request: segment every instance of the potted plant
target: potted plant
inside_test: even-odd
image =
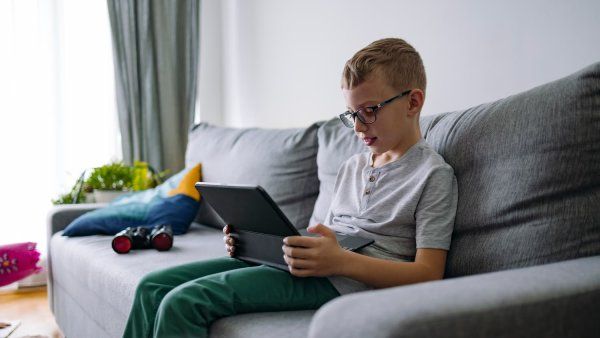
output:
[[[110,202],[121,195],[135,191],[139,191],[153,188],[160,184],[166,176],[169,171],[167,170],[157,173],[146,162],[136,161],[133,166],[128,166],[120,162],[115,162],[98,167],[91,170],[85,180],[86,172],[84,172],[68,194],[61,195],[58,199],[51,201],[55,204],[66,204],[90,202],[90,195],[96,203]]]
[[[109,164],[94,168],[85,182],[88,189],[93,189],[93,195],[96,202],[101,203],[109,202],[118,197],[130,191],[132,186],[132,177],[133,175],[132,168],[127,166],[120,162],[114,162]]]

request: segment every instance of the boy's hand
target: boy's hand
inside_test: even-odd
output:
[[[232,233],[232,227],[229,225],[225,225],[227,226],[223,227],[223,232],[225,235],[223,239],[225,243],[225,247],[230,257],[234,257],[235,246],[235,242],[234,238],[230,236],[231,231]]]
[[[284,238],[283,253],[284,251],[284,259],[288,265],[291,274],[299,277],[318,276],[328,276],[340,274],[346,252],[338,243],[334,232],[326,226],[322,224],[317,224],[307,228],[308,232],[321,235],[320,237],[292,236]]]

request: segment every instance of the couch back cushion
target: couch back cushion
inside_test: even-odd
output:
[[[446,266],[446,277],[454,277],[552,262],[600,254],[600,62],[569,76],[519,94],[464,110],[421,118],[421,129],[426,140],[453,168],[457,177],[459,197],[454,232]],[[343,160],[362,149],[351,130],[332,120],[324,124],[319,131],[319,147],[318,160],[321,191],[310,222],[322,221],[330,202],[337,169]]]
[[[600,62],[569,76],[503,99],[464,110],[437,116],[425,126],[427,140],[446,160],[454,169],[458,181],[459,201],[451,247],[446,268],[446,276],[451,277],[547,263],[580,257],[600,254]]]
[[[230,184],[246,184],[259,185],[263,187],[297,228],[307,227],[318,193],[319,185],[317,175],[316,155],[318,146],[317,139],[317,131],[321,121],[306,128],[285,129],[235,128],[218,127],[205,123],[196,125],[190,134],[186,154],[186,167],[190,167],[198,163],[202,164],[203,181]],[[224,223],[206,201],[202,201],[196,221],[202,224],[220,228]]]

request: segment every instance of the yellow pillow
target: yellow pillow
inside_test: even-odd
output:
[[[192,198],[199,202],[200,198],[200,193],[196,190],[195,185],[196,182],[201,181],[201,164],[199,163],[186,173],[182,179],[177,187],[168,192],[168,196],[173,196],[179,194],[183,194]]]

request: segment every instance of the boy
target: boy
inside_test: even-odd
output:
[[[265,266],[256,266],[228,257],[188,264],[148,274],[140,281],[124,337],[205,337],[212,321],[221,317],[250,312],[315,309],[339,295],[374,288],[382,288],[439,279],[443,277],[446,255],[449,248],[457,201],[457,185],[452,168],[425,142],[420,133],[419,118],[425,95],[425,71],[420,57],[413,47],[401,39],[382,39],[374,42],[355,54],[344,66],[342,88],[348,111],[340,115],[340,119],[364,141],[370,151],[353,156],[342,165],[337,176],[333,200],[324,224],[313,225],[307,229],[319,237],[292,236],[284,239],[282,251],[290,273]],[[334,231],[375,239],[374,244],[356,253],[343,250],[336,241]],[[226,225],[224,239],[230,256],[235,256],[235,244]]]

